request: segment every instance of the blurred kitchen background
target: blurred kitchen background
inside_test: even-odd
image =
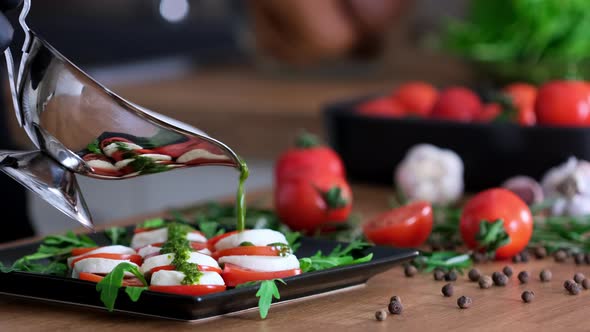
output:
[[[93,77],[130,101],[198,127],[227,144],[247,160],[251,170],[251,176],[246,189],[251,192],[272,186],[272,166],[279,153],[288,146],[302,128],[323,135],[321,108],[331,101],[388,91],[398,82],[406,80],[425,80],[440,86],[451,84],[472,84],[475,80],[474,71],[461,60],[434,47],[433,37],[451,17],[463,17],[468,0],[415,0],[388,30],[383,41],[374,47],[376,56],[362,56],[330,61],[303,68],[281,64],[256,50],[246,0],[107,0],[97,1],[53,0],[49,1],[34,1],[28,20],[30,26]],[[235,193],[238,173],[231,169],[219,168],[198,168],[122,181],[102,181],[80,177],[81,186],[96,222],[100,224],[117,219],[229,196]],[[62,231],[76,225],[44,202],[29,194],[30,202],[29,213],[39,234]],[[9,105],[11,132],[21,146],[25,146],[28,140],[17,126]],[[17,35],[16,45],[21,45]]]

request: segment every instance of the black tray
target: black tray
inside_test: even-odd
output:
[[[439,147],[451,149],[460,155],[465,165],[464,176],[466,191],[476,191],[497,186],[510,177],[517,175],[527,175],[539,180],[548,169],[566,161],[569,156],[590,160],[590,128],[571,128],[538,126],[524,127],[511,123],[468,123],[406,118],[380,118],[357,114],[355,110],[359,103],[369,99],[366,97],[329,105],[324,108],[324,121],[330,144],[341,156],[351,179],[365,182],[392,185],[394,170],[410,148],[418,143],[429,143]]]
[[[128,313],[154,316],[171,319],[186,320],[196,320],[257,307],[258,300],[255,296],[259,286],[248,286],[219,293],[198,297],[167,294],[145,291],[137,302],[132,302],[121,289],[114,310]],[[285,279],[286,285],[279,284],[281,299],[276,302],[286,301],[336,290],[365,283],[370,277],[387,270],[397,263],[413,258],[418,254],[415,250],[384,247],[371,247],[366,249],[363,255],[373,252],[374,256],[371,262],[306,273]],[[69,278],[22,272],[12,272],[10,273],[0,273],[0,293],[41,300],[53,301],[68,304],[105,309],[95,288],[95,283]],[[333,249],[338,243],[334,241],[307,238],[303,238],[297,253],[298,257],[312,256],[318,249],[326,253]],[[22,256],[34,252],[40,244],[36,243],[0,250],[1,261],[8,264]],[[90,236],[98,243],[106,244],[102,235],[94,234]]]

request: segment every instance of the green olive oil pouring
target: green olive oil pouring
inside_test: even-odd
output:
[[[246,164],[243,160],[240,160],[240,174],[236,202],[237,209],[236,213],[237,217],[237,230],[241,232],[245,229],[245,218],[246,214],[244,186],[244,183],[249,176],[249,172],[248,168]]]

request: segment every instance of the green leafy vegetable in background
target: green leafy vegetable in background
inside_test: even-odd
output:
[[[331,252],[327,255],[323,255],[321,251],[319,251],[313,256],[301,258],[299,259],[301,271],[304,272],[309,272],[322,270],[335,267],[362,263],[370,261],[374,257],[372,253],[360,258],[355,259],[352,252],[364,249],[370,245],[361,241],[354,241],[344,248],[344,249],[339,245]]]
[[[119,264],[96,285],[96,289],[100,294],[100,299],[108,310],[112,312],[116,300],[118,296],[119,290],[122,286],[125,275],[125,272],[130,272],[142,282],[146,286],[147,286],[147,282],[137,266],[126,262],[124,262]],[[132,301],[137,301],[143,291],[148,287],[126,287],[126,292]]]
[[[417,267],[425,272],[432,272],[437,268],[448,271],[453,269],[460,272],[472,266],[472,261],[469,253],[460,253],[452,251],[440,251],[438,252],[428,253],[424,252],[419,255],[413,262]]]
[[[112,227],[107,229],[106,229],[104,233],[106,237],[110,240],[112,245],[128,245],[129,243],[128,239],[127,238],[127,231],[125,228],[121,227]]]
[[[99,154],[103,154],[99,146],[99,142],[96,138],[94,141],[87,145],[87,150],[92,153]]]
[[[467,17],[464,21],[453,20],[448,24],[446,33],[443,39],[443,46],[456,54],[480,63],[498,65],[492,69],[501,76],[514,76],[509,78],[540,82],[552,78],[589,78],[590,40],[587,35],[590,28],[590,1],[584,0],[493,0],[472,0]]]
[[[153,219],[148,219],[141,223],[137,225],[137,228],[158,228],[162,227],[166,225],[166,221],[162,218],[151,218]]]
[[[584,252],[590,252],[590,215],[583,217],[541,217],[535,218],[535,225],[532,238],[528,246],[544,246],[550,254],[559,249],[567,249],[575,253]]]

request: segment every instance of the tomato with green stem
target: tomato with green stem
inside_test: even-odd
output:
[[[533,219],[529,207],[516,195],[508,190],[500,188],[493,188],[479,193],[470,199],[465,205],[462,212],[460,222],[460,230],[462,238],[466,246],[475,250],[485,251],[495,255],[496,259],[505,259],[510,258],[524,250],[531,239],[533,228]]]
[[[352,193],[349,185],[344,178],[325,175],[317,175],[313,177],[309,177],[279,181],[275,189],[275,207],[280,220],[294,230],[311,232],[318,230],[326,230],[327,224],[342,222],[346,221],[352,209]]]
[[[423,201],[419,201],[400,207],[396,208],[381,214],[365,222],[362,227],[365,235],[372,242],[379,245],[388,245],[398,247],[418,247],[424,243],[428,238],[432,230],[433,224],[433,211],[430,203]]]

